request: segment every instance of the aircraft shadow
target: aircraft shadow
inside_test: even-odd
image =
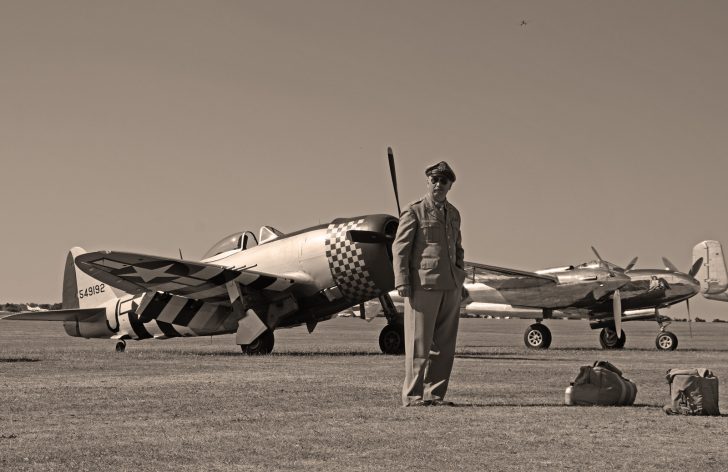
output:
[[[530,357],[522,357],[505,355],[483,354],[456,354],[455,357],[461,359],[489,360],[519,360],[526,361],[549,362],[553,362],[553,359],[548,358]],[[568,361],[571,359],[564,359],[560,358],[559,361]]]
[[[41,359],[37,359],[20,357],[18,358],[0,358],[0,363],[8,363],[27,362],[40,362]]]

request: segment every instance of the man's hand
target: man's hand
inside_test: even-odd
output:
[[[463,285],[461,292],[461,302],[463,302],[467,300],[470,296],[469,291]]]
[[[411,296],[411,287],[408,285],[402,285],[398,287],[397,288],[398,293],[401,297],[406,298],[412,297]]]

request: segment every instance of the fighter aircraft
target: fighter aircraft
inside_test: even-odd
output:
[[[696,278],[701,282],[701,292],[704,298],[713,300],[728,301],[728,276],[722,246],[719,241],[711,240],[706,240],[694,246],[692,254],[694,261],[703,257],[704,263],[697,273]]]
[[[350,218],[338,218],[329,223],[286,234],[267,226],[261,228],[258,241],[250,231],[230,235],[214,245],[200,262],[115,251],[86,252],[74,247],[67,257],[63,285],[63,310],[3,315],[3,319],[63,321],[67,335],[88,338],[109,338],[118,340],[116,351],[124,351],[127,340],[160,339],[184,336],[206,336],[236,332],[236,343],[248,354],[270,353],[274,347],[274,329],[305,324],[311,332],[318,322],[329,318],[342,309],[385,294],[392,289],[391,243],[398,224],[395,217],[383,213]]]
[[[62,309],[43,312],[28,312],[0,315],[0,319],[62,321],[67,334],[78,337],[116,339],[116,351],[124,352],[127,340],[159,339],[236,333],[235,341],[246,354],[268,354],[274,347],[274,330],[304,324],[312,332],[318,322],[329,319],[342,310],[379,297],[386,308],[392,306],[387,293],[394,288],[391,247],[398,225],[398,218],[385,214],[375,214],[349,218],[338,218],[329,223],[285,234],[268,225],[260,228],[258,240],[250,230],[225,237],[211,248],[200,261],[195,261],[115,251],[88,252],[74,247],[67,256],[63,282]],[[388,155],[395,195],[399,207],[393,153],[389,147]]]

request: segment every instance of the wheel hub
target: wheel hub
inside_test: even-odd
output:
[[[540,345],[543,341],[543,336],[540,332],[536,330],[531,330],[528,335],[528,339],[529,343],[533,346],[536,346]]]

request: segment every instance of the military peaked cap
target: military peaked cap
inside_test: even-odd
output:
[[[439,175],[446,177],[453,182],[457,179],[451,167],[444,161],[438,163],[427,168],[425,172],[426,176]]]

